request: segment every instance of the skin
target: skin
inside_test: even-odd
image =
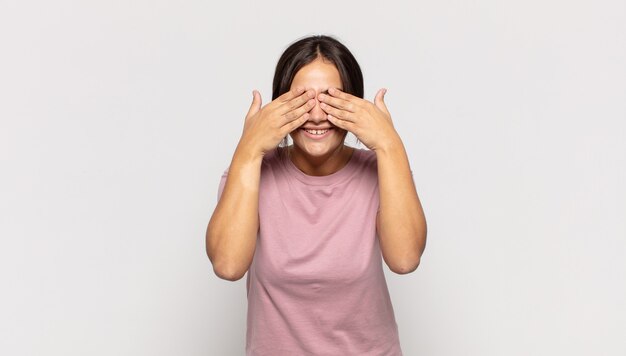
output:
[[[293,162],[300,170],[309,175],[316,176],[322,176],[331,174],[339,170],[347,163],[354,149],[343,144],[348,131],[336,126],[328,120],[327,114],[320,106],[320,99],[315,98],[315,104],[308,113],[308,120],[297,130],[292,131],[290,135],[293,141],[293,146],[291,146],[290,156]],[[342,83],[340,75],[335,65],[322,57],[318,58],[300,69],[295,75],[290,88],[302,87],[315,92],[316,97],[325,92],[331,87],[342,88]],[[305,127],[320,128],[331,126],[330,134],[320,140],[316,140],[309,137],[301,129]]]
[[[380,208],[376,220],[377,232],[383,257],[390,270],[399,274],[409,273],[417,269],[426,244],[427,228],[424,212],[414,184],[407,155],[401,139],[394,127],[391,116],[384,101],[385,89],[379,89],[373,102],[345,93],[336,88],[329,88],[328,94],[319,94],[317,98],[320,102],[320,108],[327,113],[327,119],[336,126],[351,132],[365,145],[376,153],[377,161],[380,201]]]
[[[325,175],[333,173],[344,167],[354,150],[343,144],[348,130],[377,155],[380,202],[380,210],[376,218],[377,233],[383,257],[390,270],[401,275],[414,271],[418,266],[425,247],[427,230],[424,213],[415,188],[407,155],[400,137],[393,127],[391,116],[384,102],[385,89],[378,90],[373,103],[343,92],[339,72],[333,64],[319,58],[300,69],[296,74],[290,90],[265,106],[261,107],[261,95],[253,90],[253,101],[245,120],[243,133],[232,159],[226,184],[207,228],[206,240],[207,254],[218,277],[228,280],[235,281],[243,277],[251,264],[256,245],[256,238],[259,227],[258,216],[258,204],[261,162],[264,154],[275,148],[284,136],[290,134],[294,142],[291,153],[291,159],[298,168],[308,175]],[[313,140],[306,137],[300,127],[332,127],[331,134],[320,140]]]
[[[315,105],[315,92],[299,87],[284,94],[263,107],[259,91],[253,90],[253,101],[245,118],[243,131],[229,167],[228,177],[220,198],[208,224],[206,234],[206,251],[216,275],[225,280],[235,281],[243,277],[251,264],[256,246],[257,233],[259,229],[258,211],[260,178],[263,156],[270,150],[275,149],[285,136],[306,122],[309,117],[308,111]]]

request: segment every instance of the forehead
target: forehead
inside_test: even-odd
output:
[[[303,86],[307,89],[313,89],[319,92],[324,92],[330,87],[335,87],[343,90],[339,72],[336,67],[332,62],[319,58],[302,67],[296,74],[292,82],[292,88],[295,86]]]

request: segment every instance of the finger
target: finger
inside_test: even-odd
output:
[[[261,106],[262,100],[261,96],[259,92],[255,90],[253,90],[253,99],[247,115],[246,116],[246,120],[251,117],[253,116],[260,110]]]
[[[309,99],[309,100],[305,102],[305,104],[301,106],[282,115],[283,119],[283,124],[285,124],[296,119],[297,119],[312,109],[315,105],[315,100],[313,99]]]
[[[289,91],[279,96],[276,100],[278,102],[282,104],[304,93],[305,89],[305,88],[301,86],[296,86],[298,87],[293,88]]]
[[[334,116],[329,114],[327,116],[329,120],[334,125],[340,128],[351,132],[354,133],[355,124],[351,122],[337,118]]]
[[[291,132],[295,130],[301,126],[309,119],[309,114],[305,112],[302,116],[295,120],[289,122],[281,128],[284,132],[283,135],[286,135]]]
[[[353,101],[354,99],[358,99],[362,100],[361,98],[354,96],[339,89],[335,88],[329,88],[328,91],[329,94],[334,97],[349,101]]]
[[[312,90],[307,90],[307,91],[285,103],[283,103],[277,111],[281,115],[300,107],[307,103],[310,100],[315,97],[315,92]]]
[[[324,103],[321,103],[320,106],[321,109],[328,114],[330,114],[340,119],[353,122],[355,121],[355,118],[354,113],[336,108]]]
[[[319,100],[334,107],[344,110],[352,112],[356,112],[356,104],[351,101],[335,97],[329,95],[321,94],[319,96]]]
[[[387,90],[388,89],[380,89],[376,94],[374,102],[376,106],[387,114],[389,115],[390,114],[388,110],[384,101],[384,95],[386,94]]]

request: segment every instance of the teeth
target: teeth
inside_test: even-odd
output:
[[[311,134],[316,135],[321,135],[327,132],[328,130],[329,129],[323,130],[315,130],[303,129],[306,131]]]

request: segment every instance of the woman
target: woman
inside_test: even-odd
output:
[[[274,77],[272,102],[262,107],[260,93],[253,90],[253,101],[245,120],[244,128],[230,165],[223,174],[218,191],[218,202],[208,225],[206,237],[207,252],[217,277],[235,281],[248,272],[246,284],[248,301],[246,354],[264,356],[299,355],[402,355],[394,313],[383,272],[381,254],[390,269],[399,274],[409,273],[417,268],[426,243],[426,221],[414,186],[407,156],[384,102],[384,90],[378,90],[373,103],[363,99],[363,77],[357,61],[345,46],[330,36],[317,35],[303,38],[291,44],[279,58]],[[349,130],[370,150],[349,147],[343,143]],[[287,135],[291,136],[294,145],[287,145]]]

